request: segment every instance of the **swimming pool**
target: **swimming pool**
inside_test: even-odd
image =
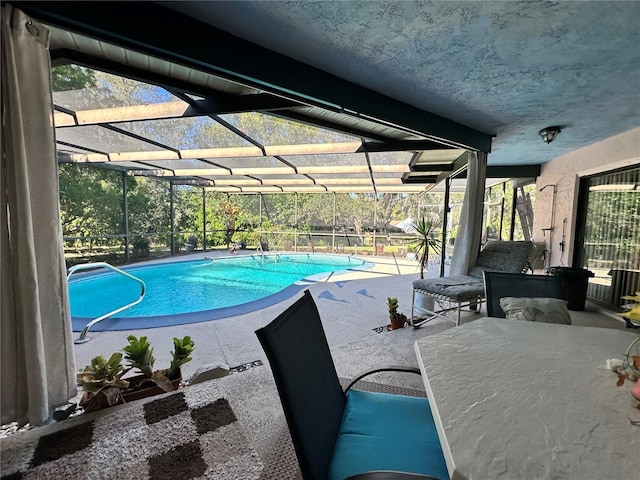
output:
[[[371,264],[347,255],[301,254],[279,254],[275,255],[256,255],[174,262],[124,268],[129,273],[143,280],[147,286],[145,297],[142,302],[112,318],[106,319],[92,327],[92,331],[149,328],[211,320],[245,313],[269,306],[293,295],[315,280],[315,276],[344,270],[368,268]],[[73,276],[68,283],[74,332],[82,330],[88,321],[136,300],[140,292],[138,284],[132,280],[112,272],[99,272]]]

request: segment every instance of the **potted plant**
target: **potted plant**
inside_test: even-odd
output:
[[[415,226],[415,231],[417,238],[411,241],[409,245],[414,249],[420,266],[420,278],[423,279],[425,269],[428,269],[428,264],[429,254],[432,252],[436,254],[440,254],[440,245],[436,237],[436,231],[440,224],[422,216]]]
[[[227,230],[235,230],[235,223],[238,217],[242,212],[242,208],[236,205],[230,200],[226,200],[220,204],[219,209],[221,215],[225,223]]]
[[[640,291],[632,295],[623,296],[622,299],[629,300],[634,303],[629,303],[622,306],[626,311],[619,313],[615,314],[624,318],[627,326],[627,328],[640,328]]]
[[[187,238],[187,242],[185,244],[185,251],[188,252],[193,252],[196,247],[197,247],[198,243],[198,239],[195,235],[191,235]]]
[[[129,344],[123,348],[127,365],[132,369],[136,369],[141,373],[127,379],[130,384],[129,390],[122,393],[125,401],[129,401],[175,390],[182,379],[180,367],[192,359],[190,355],[194,348],[194,343],[188,335],[182,339],[174,338],[174,349],[170,366],[166,369],[158,370],[153,369],[155,361],[153,350],[146,336],[136,337],[130,334],[127,338]]]
[[[623,364],[626,368],[626,373],[635,378],[635,383],[631,389],[632,395],[638,400],[640,400],[640,355],[637,353],[640,349],[640,336],[632,341],[627,350],[625,356],[625,360]],[[640,290],[633,295],[622,296],[622,299],[631,301],[631,303],[624,305],[625,311],[617,314],[625,319],[627,328],[640,328]],[[634,355],[634,346],[636,351]]]
[[[394,330],[399,328],[403,328],[408,319],[404,314],[398,312],[398,301],[397,297],[387,297],[387,306],[390,320],[390,324],[386,326],[388,330]]]
[[[153,353],[153,348],[145,335],[139,338],[132,335],[126,338],[129,343],[124,348],[126,365],[122,364],[123,354],[119,352],[112,354],[108,361],[101,356],[96,356],[91,361],[77,376],[78,385],[85,391],[79,404],[88,412],[170,391],[177,389],[182,378],[180,366],[192,360],[191,355],[194,349],[194,343],[189,336],[173,339],[174,349],[171,353],[172,359],[168,368],[160,370],[153,370],[155,360]],[[130,371],[137,371],[136,375],[124,377]]]
[[[122,395],[122,391],[129,386],[129,382],[121,378],[127,371],[122,364],[122,353],[115,352],[107,361],[103,356],[96,356],[91,360],[91,364],[86,366],[82,371],[77,374],[77,384],[82,387],[84,391],[80,404],[86,412],[94,411],[124,402]]]

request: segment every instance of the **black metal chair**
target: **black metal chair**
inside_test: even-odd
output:
[[[550,298],[563,299],[563,291],[560,279],[556,276],[520,274],[484,271],[484,278],[485,296],[487,312],[487,316],[491,317],[504,318],[507,316],[500,306],[500,299],[506,297],[537,298]]]
[[[307,289],[303,296],[268,325],[255,332],[269,360],[304,480],[375,479],[449,478],[444,458],[427,398],[357,390],[351,388],[358,380],[371,373],[390,370],[403,372],[420,373],[417,368],[397,366],[375,368],[358,376],[343,390],[337,374],[315,302]]]

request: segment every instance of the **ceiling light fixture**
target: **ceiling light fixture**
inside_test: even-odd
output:
[[[557,136],[561,131],[560,127],[556,126],[552,126],[543,129],[539,131],[539,134],[546,143],[551,143]]]

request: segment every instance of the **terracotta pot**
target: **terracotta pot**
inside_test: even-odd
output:
[[[403,328],[405,324],[408,320],[406,316],[407,315],[402,314],[397,316],[393,317],[390,316],[390,322],[391,322],[387,327],[388,330],[393,330],[401,328]]]

